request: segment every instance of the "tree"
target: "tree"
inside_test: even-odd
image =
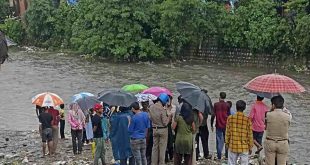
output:
[[[73,35],[71,40],[75,47],[84,52],[108,57],[112,57],[116,60],[122,60],[124,59],[133,61],[137,59],[150,58],[157,58],[162,56],[162,48],[154,42],[151,35],[146,31],[146,27],[149,27],[151,18],[151,7],[154,1],[145,1],[133,0],[129,1],[117,0],[86,0],[79,2],[77,9],[78,16],[72,28]]]

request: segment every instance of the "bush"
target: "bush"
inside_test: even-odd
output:
[[[6,35],[10,37],[13,41],[19,44],[21,44],[24,40],[25,34],[25,30],[21,21],[22,20],[9,18],[7,19],[6,19],[4,24],[0,27],[0,29],[4,31]]]
[[[51,1],[41,0],[32,0],[30,6],[27,11],[25,16],[26,22],[26,29],[28,40],[36,46],[46,47],[46,49],[49,45],[48,41],[51,37],[53,34],[55,25],[53,24],[54,18],[52,17],[54,9],[52,6]]]
[[[9,1],[7,0],[0,0],[0,23],[3,23],[4,21],[10,14]]]
[[[84,1],[80,1],[77,7],[77,18],[72,27],[72,36],[71,41],[75,48],[84,52],[107,57],[111,57],[117,60],[133,60],[147,58],[156,58],[162,56],[162,48],[153,42],[152,36],[147,33],[145,28],[149,27],[152,14],[150,8],[152,5],[152,1],[147,1],[133,0],[129,2],[121,0],[107,0],[103,1],[93,0],[86,0]]]

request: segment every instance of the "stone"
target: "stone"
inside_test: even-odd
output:
[[[26,155],[22,161],[22,163],[28,163],[29,161],[27,156]]]
[[[56,161],[58,162],[53,162],[52,165],[66,165],[68,163],[65,161]]]
[[[0,153],[0,159],[2,159],[6,156],[5,155],[4,153]]]
[[[17,154],[8,154],[7,156],[6,154],[4,158],[7,159],[13,159],[19,157]]]

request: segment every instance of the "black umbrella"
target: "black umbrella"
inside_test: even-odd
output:
[[[187,102],[192,105],[193,109],[197,109],[199,111],[204,113],[213,114],[213,109],[212,102],[210,98],[206,93],[205,91],[201,91],[203,90],[199,87],[187,82],[177,82],[176,85],[177,91],[182,95],[182,99],[183,99]]]
[[[0,30],[0,65],[4,63],[4,62],[8,57],[8,47],[4,33]]]
[[[82,111],[83,109],[84,114],[87,114],[84,112],[87,112],[87,110],[93,108],[96,103],[100,103],[99,99],[98,101],[96,97],[92,96],[86,96],[84,97],[79,99],[75,101],[79,106],[81,109]]]
[[[129,107],[132,103],[137,101],[137,99],[133,94],[125,92],[126,91],[116,90],[108,90],[105,92],[101,92],[100,95],[99,100],[111,106],[116,106]]]

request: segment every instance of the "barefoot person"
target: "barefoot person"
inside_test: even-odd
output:
[[[52,122],[53,118],[51,114],[49,114],[47,108],[43,107],[44,112],[39,115],[39,122],[41,123],[42,133],[41,132],[42,142],[43,156],[47,155],[46,154],[46,143],[48,144],[48,148],[49,154],[53,154],[53,143],[52,126]]]
[[[252,105],[251,110],[249,116],[252,122],[253,132],[254,143],[257,148],[257,150],[256,154],[257,154],[263,149],[261,145],[262,145],[262,140],[265,128],[265,124],[264,121],[265,117],[265,113],[268,112],[268,108],[267,105],[265,105],[263,101],[264,97],[258,96],[257,94],[257,99],[255,103]]]

